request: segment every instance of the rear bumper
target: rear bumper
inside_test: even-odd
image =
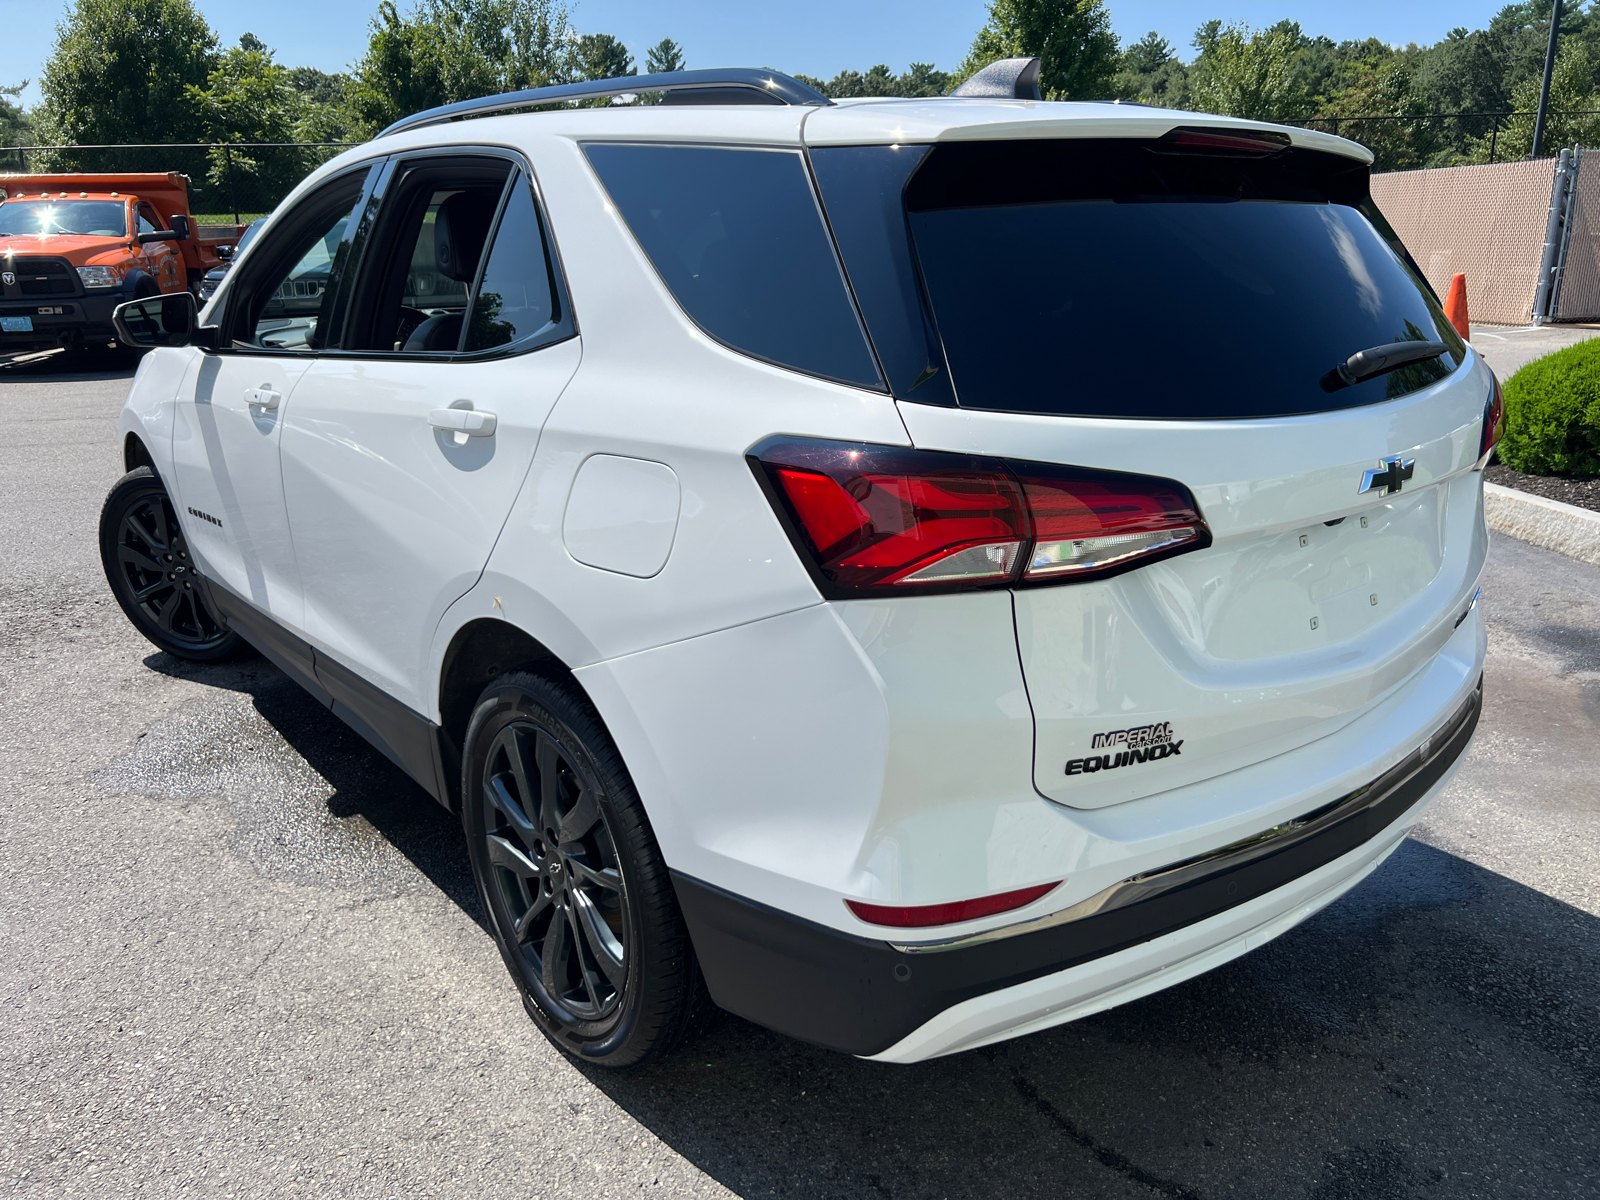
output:
[[[1269,841],[1230,847],[1199,859],[1143,874],[1068,910],[943,944],[898,944],[853,935],[768,907],[681,873],[673,874],[683,911],[712,996],[721,1007],[778,1031],[837,1050],[895,1061],[915,1061],[1065,1021],[1185,979],[1278,935],[1360,881],[1403,837],[1407,826],[1447,780],[1471,741],[1482,704],[1482,678],[1464,702],[1400,763]]]

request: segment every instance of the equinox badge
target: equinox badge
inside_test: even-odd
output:
[[[1381,489],[1387,494],[1394,494],[1401,490],[1404,482],[1410,480],[1414,473],[1415,459],[1404,459],[1400,457],[1390,457],[1382,460],[1384,466],[1379,469],[1369,469],[1364,472],[1362,483],[1358,491],[1358,495]]]

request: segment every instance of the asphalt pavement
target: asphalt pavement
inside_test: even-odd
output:
[[[129,371],[93,372],[60,357],[0,372],[0,1062],[0,1196],[608,1197],[612,1196],[1361,1198],[1598,1196],[1600,1185],[1600,570],[1500,536],[1493,545],[1484,602],[1491,628],[1485,716],[1464,771],[1397,856],[1347,897],[1285,936],[1219,970],[1131,1005],[1045,1033],[912,1068],[869,1063],[810,1048],[729,1017],[664,1062],[619,1075],[574,1066],[528,1023],[478,913],[459,825],[263,660],[199,669],[156,652],[133,632],[105,588],[94,540],[99,502],[121,471],[115,424]]]

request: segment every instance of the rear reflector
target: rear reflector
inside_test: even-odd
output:
[[[1100,578],[1210,543],[1210,535],[1189,492],[1179,483],[1152,477],[894,447],[774,437],[751,450],[750,461],[822,591],[833,598],[1064,582],[1081,578]]]
[[[888,906],[847,899],[845,904],[860,920],[872,924],[905,928],[916,928],[952,924],[1021,908],[1044,896],[1060,885],[1059,881],[974,899],[938,904],[915,906]]]
[[[1480,442],[1480,456],[1473,469],[1482,470],[1487,466],[1492,452],[1504,435],[1506,422],[1502,390],[1497,378],[1491,374],[1492,390],[1485,407]]]

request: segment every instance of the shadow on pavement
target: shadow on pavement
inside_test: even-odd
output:
[[[1350,895],[1275,942],[1206,975],[1140,1001],[1041,1034],[906,1068],[872,1063],[809,1047],[729,1016],[667,1058],[630,1073],[578,1066],[620,1108],[707,1175],[740,1196],[989,1198],[1014,1196],[1343,1198],[1596,1196],[1600,1167],[1600,919],[1413,839]],[[360,816],[482,926],[459,822],[360,738],[263,660],[240,666],[196,667],[153,654],[151,669],[250,694],[257,710],[334,789],[326,807],[336,817]]]
[[[254,657],[235,663],[197,666],[158,652],[144,659],[146,666],[161,673],[249,695],[256,710],[332,789],[325,802],[327,815],[341,822],[362,817],[376,832],[487,932],[478,900],[460,820],[444,808],[396,766],[264,658]]]
[[[1272,944],[1184,985],[1055,1030],[911,1067],[879,1065],[804,1046],[737,1020],[653,1066],[629,1075],[589,1069],[592,1082],[672,1148],[738,1195],[961,1197],[1027,1196],[1316,1197],[1595,1196],[1600,1156],[1600,920],[1449,854],[1409,840],[1383,868],[1346,898]]]
[[[98,348],[16,354],[0,352],[0,380],[21,382],[35,380],[55,382],[81,382],[124,378],[131,379],[139,363],[140,353],[126,348],[108,349]]]

